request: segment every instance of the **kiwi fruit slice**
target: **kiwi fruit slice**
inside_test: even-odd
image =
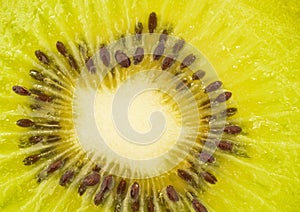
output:
[[[299,158],[300,149],[298,128],[300,115],[298,103],[299,95],[300,64],[299,60],[300,48],[299,1],[205,1],[127,1],[59,1],[1,2],[0,91],[0,166],[0,210],[47,211],[77,210],[86,211],[271,211],[279,210],[297,211],[300,197]]]

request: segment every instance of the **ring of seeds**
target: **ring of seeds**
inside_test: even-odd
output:
[[[20,148],[28,148],[27,154],[23,161],[24,165],[31,166],[42,164],[47,164],[36,176],[39,183],[57,173],[60,177],[57,184],[66,187],[75,185],[78,195],[84,196],[88,189],[92,194],[91,200],[95,205],[100,206],[106,202],[117,211],[129,208],[133,211],[138,211],[143,208],[148,211],[171,210],[178,208],[192,208],[196,211],[207,211],[208,206],[201,201],[200,195],[212,185],[219,182],[215,174],[218,162],[216,155],[221,154],[241,154],[241,150],[238,144],[234,141],[234,137],[242,132],[242,128],[234,123],[227,121],[237,112],[237,108],[231,106],[232,92],[224,90],[223,85],[204,56],[181,38],[173,37],[170,29],[159,29],[157,23],[159,19],[155,12],[151,12],[147,23],[138,22],[133,30],[133,34],[109,44],[102,44],[95,52],[83,41],[78,43],[76,52],[64,42],[58,40],[56,44],[57,52],[49,52],[39,49],[34,52],[38,64],[29,71],[29,75],[34,82],[31,88],[19,85],[13,86],[12,90],[17,94],[29,98],[29,108],[35,115],[16,120],[16,126],[29,129],[29,134],[20,138]],[[135,151],[130,155],[121,155],[115,152],[106,142],[93,144],[83,142],[91,137],[98,140],[98,135],[89,133],[85,126],[94,125],[97,132],[99,123],[87,118],[94,105],[88,98],[96,96],[99,90],[115,92],[116,84],[123,82],[132,76],[145,71],[155,70],[152,82],[169,85],[163,87],[170,96],[162,94],[168,104],[174,99],[184,105],[193,104],[189,107],[180,106],[182,117],[182,123],[185,127],[186,132],[181,133],[180,140],[175,142],[164,154],[150,159],[151,163],[134,159]],[[160,169],[152,165],[162,162],[169,165]],[[80,115],[73,111],[85,111]],[[144,29],[148,23],[148,33]],[[198,117],[191,121],[193,116]]]

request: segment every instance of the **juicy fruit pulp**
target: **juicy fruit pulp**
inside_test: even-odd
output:
[[[209,187],[199,198],[208,205],[210,209],[223,210],[228,206],[228,210],[273,210],[277,209],[296,210],[299,197],[299,163],[297,157],[300,148],[297,127],[299,118],[298,97],[299,63],[297,59],[299,51],[299,18],[299,2],[291,1],[287,5],[283,2],[266,1],[262,3],[253,1],[233,2],[218,2],[180,1],[173,5],[169,1],[160,2],[127,1],[123,2],[95,3],[88,5],[83,2],[52,3],[34,2],[30,5],[2,3],[1,20],[6,23],[1,30],[1,80],[1,153],[1,208],[6,209],[39,209],[44,210],[81,208],[88,210],[97,210],[93,204],[73,193],[74,188],[65,189],[59,186],[57,180],[49,180],[37,185],[33,178],[39,167],[34,168],[23,166],[22,161],[27,152],[19,152],[18,141],[24,130],[15,126],[15,122],[24,117],[24,113],[28,113],[24,106],[28,104],[24,98],[17,98],[12,94],[11,87],[21,84],[29,88],[32,83],[27,76],[29,71],[37,62],[34,58],[33,51],[39,49],[45,49],[49,52],[56,52],[55,41],[61,40],[73,46],[72,41],[76,42],[84,40],[95,50],[101,43],[114,41],[122,34],[132,33],[137,19],[144,19],[153,11],[157,11],[162,26],[170,24],[175,36],[181,37],[201,50],[209,59],[223,82],[234,94],[239,110],[234,119],[237,124],[241,124],[245,134],[236,136],[237,142],[246,147],[249,158],[222,154],[218,155],[219,167],[216,174],[218,183]],[[172,192],[172,188],[168,187],[172,199],[176,199],[176,195]],[[70,8],[74,8],[69,14]]]

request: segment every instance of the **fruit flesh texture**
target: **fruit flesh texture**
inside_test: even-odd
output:
[[[199,198],[213,210],[220,211],[260,210],[271,211],[278,209],[293,211],[297,209],[300,196],[299,175],[300,171],[299,160],[300,145],[298,129],[299,111],[299,94],[300,64],[298,59],[300,51],[300,20],[299,16],[300,6],[299,1],[255,1],[176,1],[176,3],[167,1],[117,1],[92,3],[80,2],[69,2],[65,3],[34,1],[25,4],[21,2],[1,2],[0,20],[2,24],[0,41],[1,93],[0,101],[1,107],[0,143],[1,147],[0,174],[1,187],[0,206],[3,210],[19,209],[52,211],[54,209],[70,209],[79,208],[89,210],[98,210],[89,200],[73,194],[76,188],[66,189],[58,185],[58,177],[42,182],[38,187],[34,179],[35,170],[22,164],[25,153],[19,153],[18,140],[24,130],[15,126],[15,121],[21,118],[27,112],[22,105],[28,104],[25,98],[17,98],[12,94],[11,87],[19,83],[30,88],[31,82],[28,76],[28,72],[36,62],[33,51],[39,49],[45,49],[50,52],[56,52],[55,42],[60,39],[75,49],[74,43],[83,39],[94,49],[101,43],[108,43],[119,38],[121,34],[133,33],[136,20],[146,23],[149,13],[156,11],[160,20],[160,29],[170,25],[175,35],[181,37],[201,50],[208,58],[215,68],[220,78],[233,93],[240,112],[234,117],[234,121],[242,126],[244,133],[233,139],[246,146],[248,158],[223,154],[217,155],[221,165],[216,174],[219,183],[210,187]]]

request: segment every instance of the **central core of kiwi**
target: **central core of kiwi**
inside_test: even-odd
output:
[[[113,151],[122,156],[134,160],[142,160],[155,158],[167,153],[176,143],[180,135],[182,123],[179,109],[175,102],[170,102],[171,104],[164,103],[165,94],[157,90],[150,90],[142,91],[133,97],[127,92],[128,95],[120,95],[121,100],[115,100],[116,92],[103,89],[97,92],[95,100],[95,116],[97,127],[105,142]],[[119,89],[128,89],[133,91],[138,89],[137,84],[138,84],[137,80],[133,80],[129,83],[125,83],[125,87],[121,85]],[[117,101],[126,103],[121,105]]]
[[[78,141],[91,160],[105,164],[104,169],[115,175],[128,178],[148,178],[161,175],[170,171],[184,162],[195,146],[199,146],[199,138],[207,137],[208,124],[200,119],[211,113],[213,109],[205,106],[211,97],[202,89],[200,79],[202,72],[194,69],[202,68],[207,70],[206,75],[210,79],[215,78],[213,70],[204,57],[191,46],[186,44],[178,55],[176,44],[180,43],[180,39],[169,36],[167,41],[162,39],[161,34],[143,34],[142,40],[134,36],[124,37],[108,46],[102,47],[99,52],[85,60],[86,68],[82,70],[75,85],[74,94],[73,110],[74,124]],[[113,61],[109,52],[115,57]],[[131,61],[132,56],[134,65]]]

